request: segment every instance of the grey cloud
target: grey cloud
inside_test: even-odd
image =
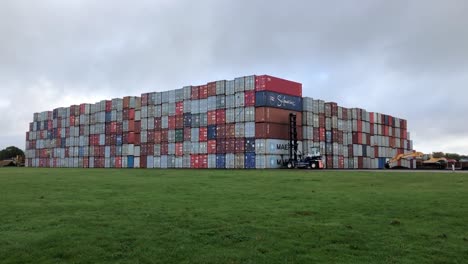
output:
[[[0,2],[0,59],[0,89],[17,92],[7,92],[9,104],[24,103],[24,108],[13,110],[0,101],[0,111],[8,113],[0,118],[8,132],[2,132],[0,146],[9,145],[5,142],[17,137],[17,142],[23,142],[24,132],[33,112],[46,110],[69,103],[91,102],[95,98],[109,98],[127,95],[137,95],[143,92],[172,89],[187,85],[251,74],[266,73],[303,82],[305,95],[337,102],[348,107],[362,107],[372,111],[388,113],[408,119],[418,149],[428,151],[456,147],[445,142],[432,140],[449,134],[451,143],[467,134],[468,124],[460,121],[460,112],[466,112],[468,52],[467,2],[454,0],[446,1],[307,1],[303,0],[289,1],[169,1],[20,1]],[[48,83],[46,93],[37,93],[34,89],[43,89],[45,79]],[[456,148],[468,154],[468,146]]]

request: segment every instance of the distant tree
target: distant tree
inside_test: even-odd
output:
[[[434,158],[441,158],[445,156],[446,155],[442,152],[433,152],[432,155]]]
[[[453,159],[459,161],[461,157],[459,154],[455,153],[446,153],[445,156],[448,159]]]
[[[24,152],[20,149],[14,146],[10,146],[0,151],[0,160],[4,160],[14,158],[19,155],[20,156],[23,158],[25,157]]]

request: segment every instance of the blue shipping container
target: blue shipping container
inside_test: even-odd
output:
[[[208,140],[215,140],[217,135],[217,126],[215,125],[209,125],[207,129],[207,134]]]
[[[332,131],[326,131],[326,142],[328,143],[332,143]]]
[[[245,141],[245,152],[255,152],[255,138],[246,138]]]
[[[386,162],[386,158],[379,158],[378,161],[378,168],[380,169],[384,169],[385,167]]]
[[[192,114],[190,113],[185,113],[184,116],[184,127],[191,127],[192,125]]]
[[[134,156],[128,156],[127,159],[127,167],[130,168],[134,168]]]
[[[111,112],[106,112],[105,115],[105,122],[111,122],[112,117]]]
[[[256,157],[255,153],[246,153],[245,156],[244,167],[247,169],[255,169],[256,167]]]
[[[256,98],[255,107],[272,107],[296,111],[302,111],[302,97],[298,97],[267,91],[260,92],[256,92]]]
[[[117,146],[121,146],[123,141],[122,142],[122,137],[123,136],[119,135],[116,137],[116,144]]]
[[[220,154],[216,155],[216,168],[220,168],[224,169],[225,167],[225,155],[223,154]]]
[[[367,145],[363,145],[362,147],[363,151],[362,152],[364,157],[368,156],[367,155]]]

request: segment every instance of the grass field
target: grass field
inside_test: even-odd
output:
[[[0,263],[468,263],[468,174],[359,172],[331,171],[299,171],[177,170],[52,169],[0,168]]]

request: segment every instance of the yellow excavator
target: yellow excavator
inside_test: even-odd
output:
[[[390,169],[391,167],[389,166],[393,163],[405,158],[414,158],[421,157],[425,154],[421,152],[411,152],[413,153],[398,154],[392,158],[388,161],[386,162],[385,167],[386,169]]]

